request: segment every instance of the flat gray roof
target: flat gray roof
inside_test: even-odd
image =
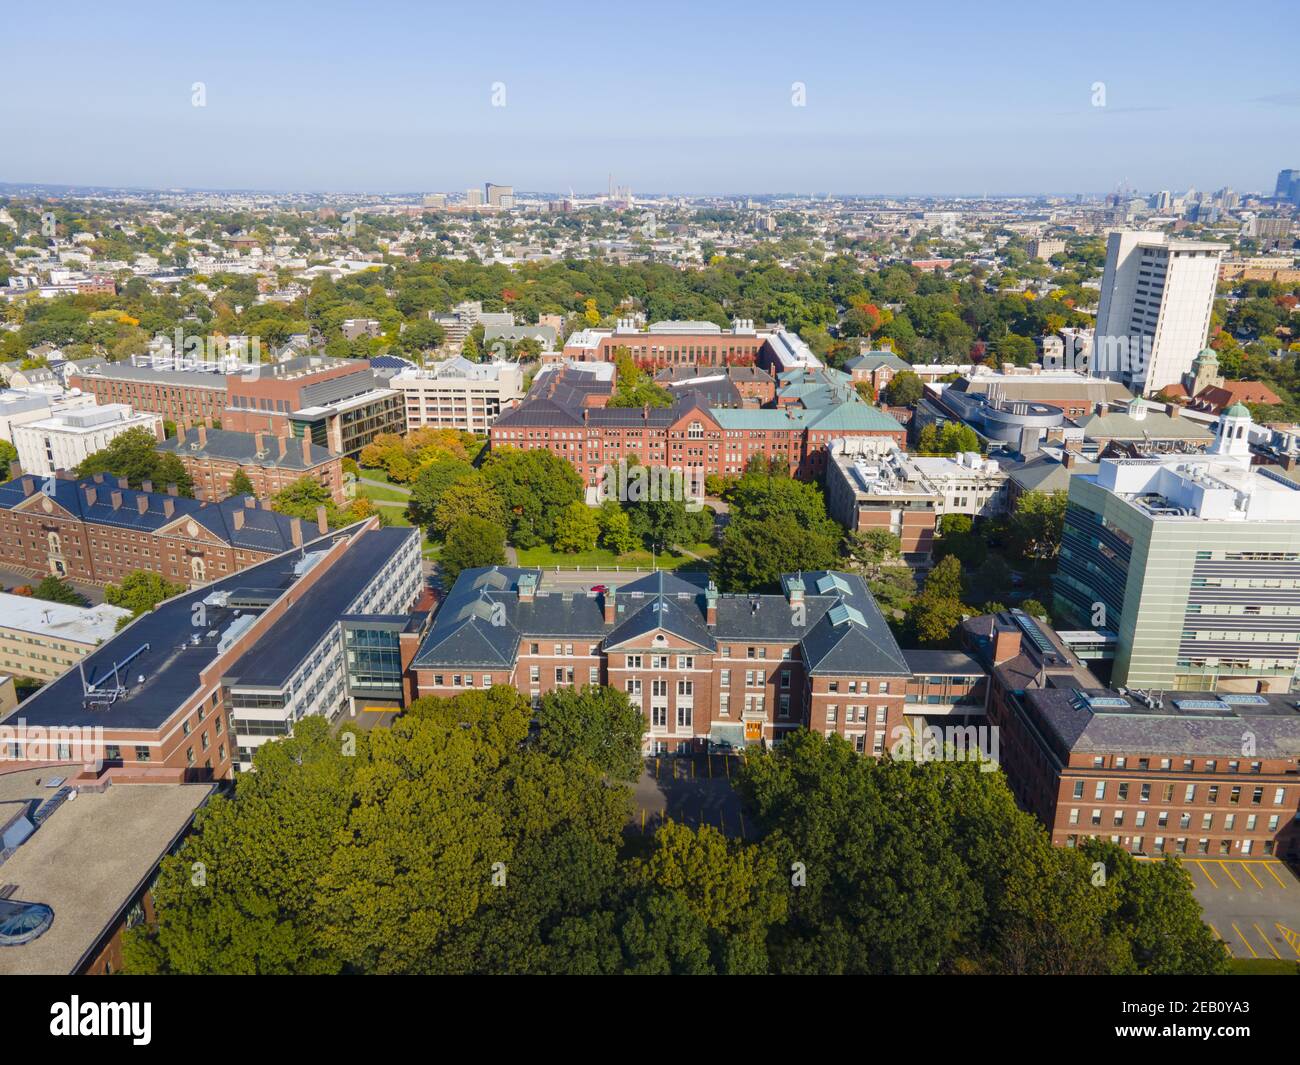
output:
[[[73,973],[140,888],[216,787],[210,783],[182,784],[113,784],[98,794],[83,790],[56,809],[0,867],[0,882],[17,885],[9,900],[45,904],[54,911],[53,924],[35,940],[19,946],[0,946],[0,975],[57,975]],[[51,798],[57,790],[37,782],[75,772],[77,767],[47,767],[0,775],[0,818],[22,805]]]

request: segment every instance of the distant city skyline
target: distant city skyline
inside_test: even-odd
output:
[[[0,116],[0,182],[279,192],[458,192],[493,180],[526,191],[604,190],[608,173],[635,192],[692,195],[968,195],[1105,194],[1123,180],[1139,190],[1230,187],[1269,193],[1279,169],[1300,165],[1300,79],[1291,71],[1289,35],[1267,31],[1292,19],[1288,4],[1261,2],[1250,20],[1221,21],[1221,7],[1183,4],[1178,17],[1144,31],[1128,6],[1105,1],[1045,26],[1042,8],[1013,2],[992,10],[945,2],[874,8],[860,3],[752,4],[743,16],[670,0],[635,11],[571,4],[431,7],[402,0],[275,6],[237,1],[208,8],[142,3],[129,12],[81,2],[9,12],[9,104]],[[1205,26],[1213,20],[1215,56],[1250,55],[1246,77],[1205,56]]]

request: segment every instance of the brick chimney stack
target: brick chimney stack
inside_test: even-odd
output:
[[[85,490],[86,505],[92,507],[94,506],[97,498],[97,489],[93,486],[87,486]]]
[[[1021,650],[1021,633],[1017,630],[999,630],[995,631],[993,641],[993,664],[997,665],[1019,655]]]
[[[236,531],[241,530],[244,525],[244,509],[235,509],[232,513],[232,519],[233,525]]]
[[[178,425],[176,429],[176,435],[178,446],[185,443],[186,439],[186,429],[182,426]]]
[[[169,518],[175,513],[175,503],[170,497],[163,500],[163,512],[165,517]]]
[[[706,625],[711,628],[717,625],[717,613],[718,591],[716,583],[710,579],[706,592]]]
[[[152,480],[146,479],[142,481],[141,488],[142,492],[151,494],[153,491],[153,485]]]
[[[287,452],[288,438],[282,435],[278,437],[278,458],[281,462],[285,459]]]
[[[603,622],[608,625],[613,625],[616,620],[616,603],[615,590],[611,588],[603,595]]]
[[[120,509],[123,499],[122,492],[119,490],[114,490],[110,496],[112,508],[114,510]]]
[[[201,448],[205,448],[207,443],[207,428],[203,423],[197,426],[198,441]]]
[[[294,547],[301,547],[303,542],[302,524],[300,518],[292,517],[290,525],[291,540]]]
[[[9,463],[9,475],[11,480],[16,479],[20,476],[22,472],[20,463],[16,460]]]
[[[139,492],[136,497],[137,512],[142,515],[146,513],[148,509],[149,501],[147,496]]]
[[[175,497],[178,495],[178,485],[174,482],[168,483],[166,491],[168,496]]]
[[[312,462],[311,455],[311,442],[309,436],[303,435],[301,444],[302,456],[304,465],[310,466]]]
[[[322,536],[327,534],[329,530],[326,507],[322,505],[317,507],[316,512],[316,522],[318,531]]]
[[[259,456],[265,451],[265,434],[261,431],[256,431],[254,435],[255,437],[255,451]]]

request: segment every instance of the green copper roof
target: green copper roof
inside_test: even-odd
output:
[[[1228,417],[1252,417],[1249,410],[1242,402],[1237,402],[1228,408],[1223,412],[1223,416]]]

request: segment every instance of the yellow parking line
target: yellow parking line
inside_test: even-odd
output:
[[[1216,939],[1222,942],[1223,938],[1216,928],[1212,923],[1206,922]]]
[[[1217,889],[1218,885],[1217,883],[1201,861],[1194,859],[1194,863],[1200,870],[1209,882],[1212,888]]]
[[[1280,878],[1273,867],[1275,863],[1269,862],[1264,864],[1268,871],[1282,888],[1285,889],[1287,884]]]
[[[1287,945],[1295,952],[1298,958],[1300,958],[1300,933],[1288,928],[1280,923],[1275,923],[1275,927],[1278,929]]]
[[[1269,948],[1277,960],[1282,960],[1281,956],[1271,942],[1269,938],[1263,931],[1257,923],[1254,923],[1254,927],[1262,939]]]
[[[1233,921],[1232,927],[1242,941],[1250,952],[1253,958],[1258,958],[1259,956],[1250,943],[1234,922]]]
[[[1236,879],[1228,868],[1223,860],[1218,860],[1218,863],[1224,872],[1236,887],[1240,889],[1242,885]]]
[[[1247,864],[1243,862],[1238,863],[1251,878],[1259,888],[1263,889],[1263,884],[1254,875]]]

